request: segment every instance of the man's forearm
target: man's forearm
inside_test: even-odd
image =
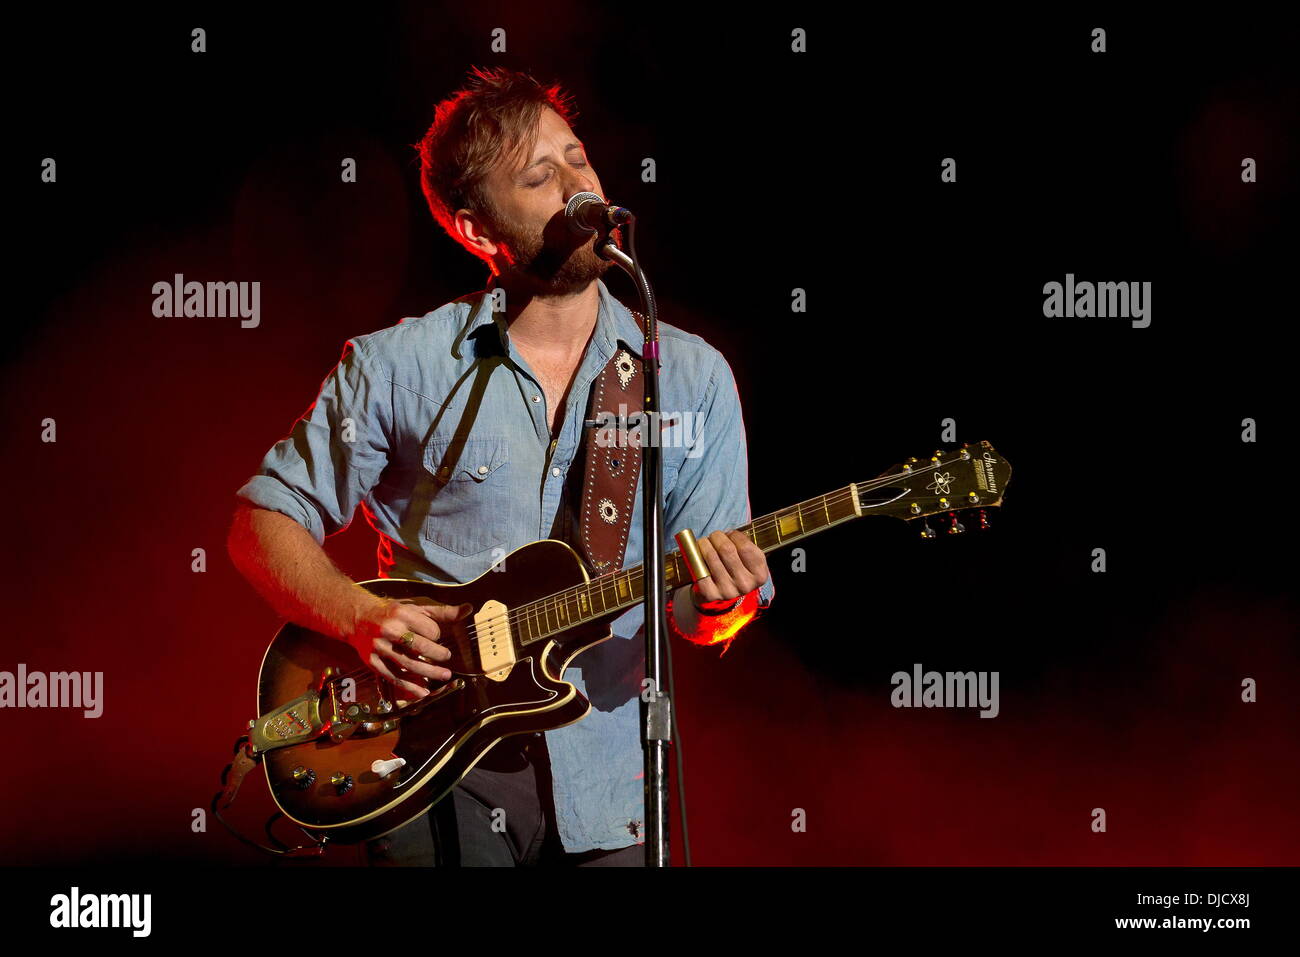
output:
[[[382,604],[382,600],[359,586],[338,569],[307,529],[286,515],[266,509],[241,506],[236,513],[227,543],[232,562],[255,589],[280,615],[300,625],[333,637],[346,639],[363,613]]]

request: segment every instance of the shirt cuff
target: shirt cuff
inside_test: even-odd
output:
[[[276,478],[266,475],[255,475],[237,491],[236,497],[249,504],[283,514],[296,521],[310,532],[318,544],[323,546],[325,535],[324,524],[319,511],[311,501]]]

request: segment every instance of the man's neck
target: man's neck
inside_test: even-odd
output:
[[[506,313],[507,328],[512,341],[521,349],[551,356],[571,356],[582,352],[595,328],[599,306],[599,289],[595,280],[580,292],[559,296],[542,296],[512,289],[507,280],[500,283],[505,292],[507,308]]]

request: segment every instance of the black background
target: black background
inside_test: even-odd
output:
[[[1140,21],[1121,15],[886,14],[820,9],[657,12],[563,3],[528,9],[500,5],[17,13],[9,37],[28,65],[11,107],[15,311],[3,362],[8,632],[0,668],[105,670],[106,716],[5,714],[26,744],[24,785],[3,795],[14,864],[204,859],[259,864],[216,826],[192,835],[188,809],[205,806],[228,746],[251,713],[255,667],[277,621],[230,566],[223,545],[235,490],[308,404],[346,339],[421,314],[482,285],[483,269],[436,227],[420,193],[413,144],[471,65],[511,65],[574,91],[580,133],[610,199],[638,211],[638,252],[658,291],[662,319],[700,334],[729,358],[744,402],[753,514],[760,515],[940,448],[940,421],[956,418],[958,442],[989,439],[1015,468],[993,530],[923,543],[912,524],[860,521],[807,541],[808,572],[793,574],[786,550],[768,556],[778,590],[776,605],[722,660],[693,648],[676,655],[697,864],[1276,864],[1296,861],[1296,611],[1292,589],[1294,234],[1296,32],[1264,16]],[[1000,670],[1002,716],[893,710],[888,676],[917,662],[941,670]],[[262,281],[262,325],[154,319],[150,286],[172,277]],[[1083,280],[1152,282],[1152,324],[1043,317],[1043,283]],[[359,521],[328,548],[354,579],[373,578],[373,534]],[[810,834],[789,834],[790,807],[810,809]],[[340,157],[358,158],[359,183],[339,183]],[[1259,681],[1259,704],[1239,703],[1241,678]],[[57,446],[38,441],[45,415],[59,421]],[[789,52],[793,26],[808,29],[808,54]],[[191,548],[207,548],[208,574],[189,572]],[[610,289],[636,307],[632,284],[611,273]],[[1108,807],[1109,833],[1089,831],[1094,806]],[[38,181],[43,157],[58,159],[58,184]],[[206,28],[208,53],[190,53],[191,27]],[[1108,52],[1090,53],[1092,27],[1108,29]],[[807,289],[808,313],[789,312],[793,288]],[[495,26],[507,28],[508,53],[488,49]],[[942,158],[957,159],[957,183],[939,181]],[[1245,156],[1257,159],[1258,183],[1240,182]],[[641,158],[656,159],[658,182],[641,182]],[[1244,417],[1258,421],[1258,442],[1240,441]],[[1089,571],[1096,547],[1106,548],[1108,572]]]

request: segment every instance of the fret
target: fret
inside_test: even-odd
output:
[[[779,536],[773,524],[765,522],[761,530],[756,524],[754,527],[754,538],[757,545],[765,551],[770,551],[780,546]]]
[[[829,508],[829,498],[824,494],[821,499],[823,509],[826,515],[826,522],[827,526],[832,524]]]
[[[689,580],[689,576],[685,561],[685,556],[679,552],[674,552],[672,556],[672,575],[668,583],[669,590],[674,590],[684,584]]]

